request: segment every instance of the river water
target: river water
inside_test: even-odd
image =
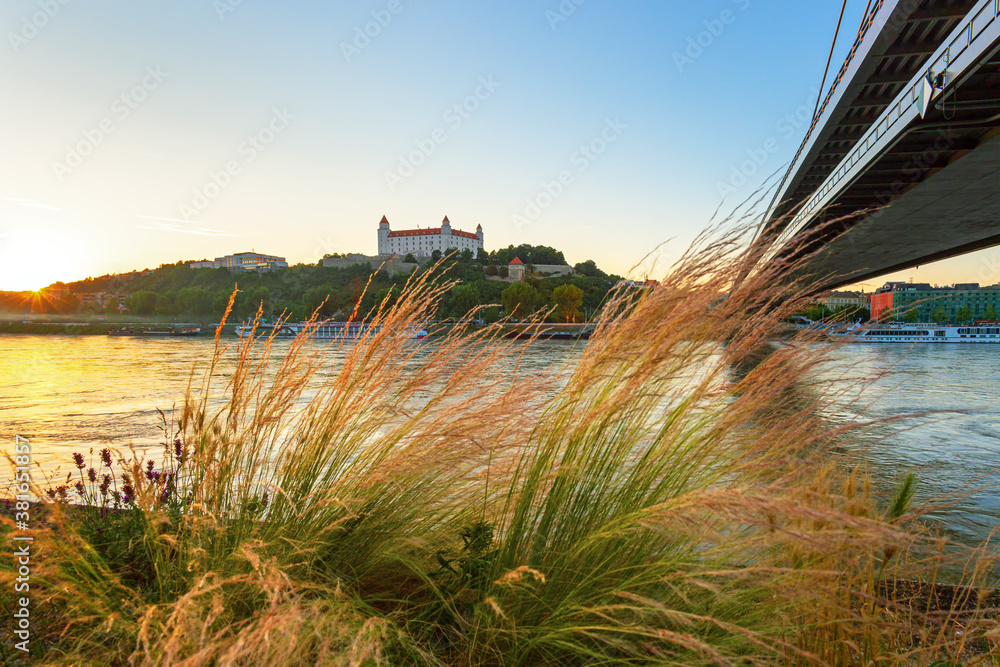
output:
[[[847,368],[855,375],[874,377],[889,368],[894,372],[864,391],[861,409],[831,410],[830,419],[877,419],[942,410],[911,429],[879,428],[843,444],[849,458],[866,459],[875,482],[886,493],[910,470],[918,473],[918,498],[939,498],[961,491],[961,498],[932,516],[950,535],[967,544],[979,543],[1000,521],[1000,345],[954,345],[920,346],[859,344],[839,348],[825,373],[832,376]],[[166,339],[121,337],[0,335],[0,451],[11,453],[16,433],[31,438],[34,460],[50,471],[57,465],[68,471],[71,453],[106,446],[109,442],[120,448],[159,446],[164,442],[160,409],[169,417],[172,407],[180,405],[195,363],[201,365],[211,357],[212,339]],[[580,349],[568,343],[542,342],[528,350],[525,372],[574,360]],[[0,466],[0,488],[4,487],[10,472],[6,465]],[[277,341],[278,352],[289,342]]]

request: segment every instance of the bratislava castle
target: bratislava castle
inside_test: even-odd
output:
[[[449,218],[445,216],[440,227],[391,231],[388,219],[384,215],[379,223],[378,238],[378,255],[404,255],[411,253],[415,256],[430,256],[435,249],[446,255],[450,249],[456,249],[460,252],[467,249],[471,250],[474,256],[478,254],[478,249],[485,247],[482,225],[477,226],[476,234],[451,228]]]

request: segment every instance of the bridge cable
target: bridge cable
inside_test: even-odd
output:
[[[812,122],[815,123],[817,114],[819,110],[822,99],[826,81],[828,76],[830,67],[839,35],[848,0],[843,0],[842,6],[836,29],[825,69],[816,104],[812,118]]]

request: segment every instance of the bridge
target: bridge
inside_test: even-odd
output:
[[[808,257],[802,269],[831,288],[1000,244],[1000,0],[871,0],[844,66],[837,72],[803,142],[779,186],[756,241],[772,257]],[[808,243],[790,243],[793,237],[806,236]]]

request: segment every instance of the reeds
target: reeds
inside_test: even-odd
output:
[[[952,602],[943,605],[931,586],[956,556],[920,526],[906,487],[894,498],[874,498],[861,465],[845,466],[830,456],[831,448],[855,426],[831,425],[824,408],[858,391],[857,379],[821,384],[813,372],[831,351],[804,333],[774,345],[783,318],[802,308],[808,286],[789,279],[795,268],[775,262],[744,277],[739,238],[702,239],[653,290],[616,292],[601,314],[597,333],[572,365],[525,373],[526,343],[506,340],[499,325],[417,344],[401,333],[426,318],[450,283],[429,277],[414,278],[393,308],[373,314],[377,330],[339,354],[301,336],[276,360],[272,338],[243,339],[230,366],[223,339],[199,384],[194,380],[160,462],[125,461],[136,497],[113,511],[130,518],[128,542],[148,568],[145,579],[128,575],[63,506],[54,505],[49,529],[40,534],[46,599],[65,624],[47,660],[69,664],[442,664],[446,665],[709,664],[921,664],[988,661],[997,649],[991,597],[967,593],[983,585],[992,551],[967,552]]]

